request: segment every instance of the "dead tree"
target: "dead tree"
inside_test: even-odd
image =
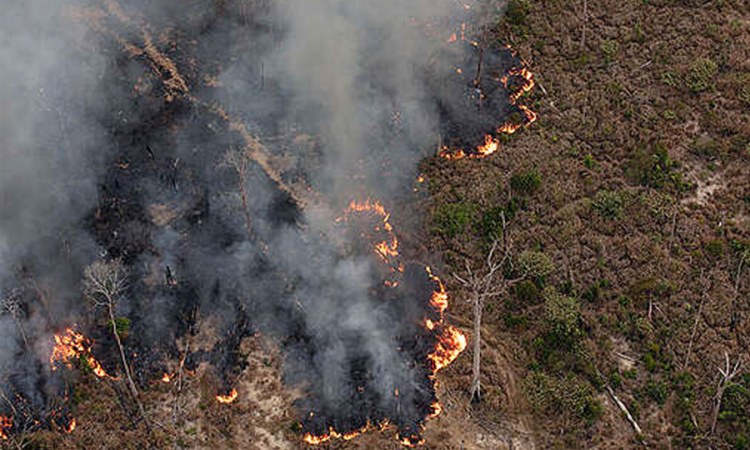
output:
[[[108,312],[114,338],[118,347],[128,386],[132,396],[137,404],[141,417],[145,419],[145,410],[139,397],[139,393],[133,379],[118,330],[114,312],[116,308],[118,298],[127,286],[127,270],[119,258],[108,262],[98,261],[85,268],[83,284],[85,295],[93,301],[96,306],[106,307]]]
[[[5,296],[0,301],[0,313],[6,313],[13,319],[23,340],[25,348],[28,350],[30,349],[28,341],[21,322],[22,309],[21,306],[21,291],[17,288],[13,288],[7,292]]]
[[[246,178],[250,170],[252,160],[246,149],[232,149],[226,153],[221,164],[222,167],[228,167],[234,169],[238,178],[238,187],[240,194],[248,237],[252,240],[254,236],[249,207],[247,200]]]
[[[466,274],[465,278],[453,273],[455,278],[468,288],[471,293],[474,320],[473,329],[473,355],[471,395],[473,401],[481,401],[481,329],[484,300],[488,297],[496,296],[506,291],[510,285],[523,279],[523,277],[512,280],[505,280],[502,276],[502,268],[510,259],[510,247],[507,236],[505,216],[501,213],[502,241],[502,248],[499,240],[495,238],[489,251],[485,262],[486,266],[481,274],[473,272],[467,259],[466,264]],[[497,277],[498,273],[502,277]]]
[[[725,350],[724,354],[725,358],[725,366],[718,369],[721,376],[717,386],[717,391],[714,400],[714,407],[710,434],[714,433],[720,410],[724,393],[729,384],[739,373],[742,367],[742,358],[740,355],[734,365],[731,365],[728,353]]]

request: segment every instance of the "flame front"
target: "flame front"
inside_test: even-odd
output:
[[[507,122],[498,127],[496,131],[497,134],[513,134],[522,128],[527,127],[537,120],[537,114],[528,107],[518,103],[519,99],[526,93],[530,92],[535,85],[532,72],[525,61],[520,60],[520,65],[513,67],[509,70],[508,74],[499,79],[500,82],[507,90],[510,77],[519,78],[523,81],[521,85],[516,91],[510,93],[509,100],[510,105],[515,106],[521,113],[525,120],[520,123],[515,123]],[[441,148],[438,154],[443,158],[451,160],[460,159],[467,157],[472,158],[483,158],[493,154],[499,149],[499,139],[487,133],[485,136],[485,144],[477,147],[473,153],[467,153],[461,149],[453,149],[446,147]],[[506,47],[515,59],[517,56],[517,52],[507,45]],[[451,42],[458,40],[455,33],[447,42]],[[463,72],[460,68],[456,70],[459,74]],[[462,36],[463,41],[466,36]],[[465,32],[465,26],[462,32]]]
[[[49,361],[52,370],[57,370],[58,363],[63,363],[67,368],[72,368],[74,361],[79,358],[84,359],[97,377],[116,380],[119,378],[108,375],[99,362],[93,357],[91,349],[93,343],[82,335],[74,330],[75,325],[73,328],[67,328],[61,333],[54,335],[55,344],[52,350]]]
[[[434,348],[427,355],[430,373],[429,378],[436,387],[436,373],[453,362],[466,347],[466,338],[458,329],[444,323],[444,313],[449,303],[448,294],[442,281],[432,271],[431,267],[426,267],[427,274],[436,286],[430,296],[430,305],[438,319],[424,318],[423,325],[437,340]],[[341,217],[336,218],[337,222],[347,221],[353,214],[373,214],[379,218],[379,223],[375,227],[376,232],[386,231],[386,240],[378,236],[372,243],[374,251],[384,263],[391,267],[391,272],[397,275],[404,271],[404,265],[398,259],[400,255],[398,250],[399,242],[390,220],[390,215],[382,204],[367,197],[365,201],[351,201]],[[366,432],[378,428],[383,431],[389,424],[387,419],[377,425],[368,422],[366,426],[350,432],[342,433],[331,427],[321,435],[306,433],[302,439],[306,444],[317,445],[335,439],[349,440]],[[396,438],[402,445],[413,447],[420,445],[425,442],[421,435],[411,431],[404,435],[397,433]],[[434,401],[427,418],[437,417],[442,409],[438,401]],[[386,280],[384,285],[395,288],[400,285],[398,281]],[[399,390],[396,386],[394,396],[399,398]],[[488,141],[488,150],[494,142]],[[419,183],[425,180],[420,176]]]
[[[76,418],[72,419],[68,426],[65,430],[66,433],[68,434],[72,433],[75,429],[77,425]]]
[[[5,416],[0,414],[0,439],[5,440],[9,439],[9,432],[13,425],[13,421],[12,417]]]
[[[236,389],[232,389],[230,393],[226,395],[218,395],[215,397],[218,402],[222,404],[228,404],[232,403],[237,399],[238,395],[238,393]]]

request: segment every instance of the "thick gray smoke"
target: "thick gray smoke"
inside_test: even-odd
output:
[[[120,299],[118,314],[132,319],[132,333],[127,343],[142,356],[141,384],[174,352],[175,341],[210,316],[220,319],[224,340],[211,354],[193,355],[211,361],[228,384],[240,364],[236,352],[239,340],[255,329],[275,336],[286,353],[286,382],[307,386],[310,395],[299,408],[319,413],[310,430],[321,431],[330,425],[350,430],[397,413],[404,428],[415,429],[434,396],[424,368],[415,364],[415,325],[424,315],[425,301],[406,294],[382,294],[383,271],[361,234],[333,221],[349,201],[408,193],[417,161],[435,148],[439,140],[439,105],[431,86],[454,68],[439,61],[447,30],[465,10],[457,2],[426,0],[280,0],[273,2],[138,2],[76,5],[71,2],[7,1],[0,22],[0,112],[0,285],[5,303],[16,297],[19,307],[0,316],[0,386],[28,397],[42,410],[45,401],[37,386],[55,384],[44,363],[53,329],[72,322],[93,323],[85,315],[79,286],[83,267],[99,258],[121,257],[130,269],[129,291]],[[228,164],[228,153],[247,157],[249,134],[264,146],[272,172],[252,158]],[[430,285],[423,270],[406,268],[414,290],[429,297]],[[218,104],[229,116],[216,113]]]
[[[70,314],[81,310],[78,286],[82,267],[96,256],[93,241],[80,224],[84,216],[91,213],[97,202],[97,167],[105,162],[109,151],[105,131],[96,119],[108,98],[98,89],[106,60],[86,38],[87,27],[65,18],[64,2],[10,0],[3,3],[0,18],[0,166],[0,312],[0,385],[5,387],[10,380],[35,402],[39,401],[36,383],[44,370],[33,363],[47,358],[48,342],[36,339],[48,337],[50,327],[66,321]],[[43,308],[28,303],[31,290],[42,298]]]

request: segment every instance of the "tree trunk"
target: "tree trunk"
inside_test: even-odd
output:
[[[145,410],[139,398],[139,394],[132,377],[122,344],[118,333],[111,299],[106,299],[108,300],[107,304],[113,332],[119,351],[131,394],[136,402],[138,406],[141,417],[145,419]]]
[[[475,294],[473,303],[474,327],[474,340],[473,363],[472,369],[473,373],[471,392],[472,401],[481,401],[481,385],[480,380],[481,374],[480,370],[481,354],[481,338],[482,306],[482,295]]]

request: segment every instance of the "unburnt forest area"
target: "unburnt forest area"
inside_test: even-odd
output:
[[[243,303],[219,295],[226,286],[212,285],[218,304],[202,306],[195,299],[201,273],[173,273],[178,263],[154,248],[172,246],[150,239],[157,235],[181,248],[186,240],[213,250],[253,243],[264,250],[253,270],[286,293],[294,283],[264,263],[278,251],[257,236],[241,183],[250,172],[278,191],[269,215],[279,227],[299,224],[302,207],[319,201],[300,178],[277,175],[293,164],[267,150],[231,113],[193,93],[198,85],[219,88],[220,82],[207,74],[225,69],[195,60],[176,43],[182,36],[127,16],[114,2],[72,16],[91,25],[95,42],[117,58],[119,66],[102,75],[117,85],[139,68],[144,74],[134,89],[141,109],[151,115],[132,127],[113,112],[106,119],[119,149],[98,188],[99,203],[82,221],[113,262],[89,265],[82,274],[89,336],[72,328],[56,334],[57,346],[73,353],[52,356],[60,365],[55,393],[39,401],[48,413],[43,426],[31,419],[23,400],[0,398],[12,406],[16,423],[0,417],[0,449],[310,449],[396,449],[414,445],[427,449],[619,449],[623,448],[750,449],[750,2],[746,0],[491,0],[481,30],[483,45],[511,49],[527,70],[516,74],[528,82],[513,100],[512,131],[498,134],[491,154],[461,155],[439,149],[419,163],[418,180],[383,219],[385,254],[404,241],[414,255],[427,255],[440,279],[420,270],[422,294],[450,294],[450,308],[439,310],[439,325],[466,339],[447,364],[424,375],[440,406],[421,405],[418,437],[404,440],[388,423],[357,425],[350,436],[332,430],[304,441],[305,423],[298,413],[305,386],[286,384],[284,348],[303,348],[307,342],[283,342],[258,331]],[[180,324],[158,355],[139,344],[150,311],[131,308],[143,317],[117,317],[113,301],[124,288],[160,301],[171,323]],[[181,142],[213,142],[241,151],[226,153],[217,182],[231,199],[207,198],[198,181],[210,171],[166,145],[150,145],[168,135]],[[252,23],[250,4],[265,6],[265,2],[215,2],[218,10],[239,11],[237,29]],[[300,146],[315,166],[316,137],[304,135],[288,145]],[[120,263],[153,273],[130,286],[120,285],[128,277]],[[26,283],[22,294],[43,300],[51,294],[19,274]],[[198,320],[203,307],[221,310],[226,323]],[[210,203],[219,205],[236,222],[216,222]],[[152,192],[171,192],[145,206],[137,200]],[[280,316],[299,314],[297,303],[272,311]],[[178,228],[179,240],[164,231],[168,225]],[[404,230],[397,241],[389,220]],[[138,367],[137,371],[106,372],[116,367]]]
[[[496,156],[447,162],[438,158],[423,161],[421,167],[429,184],[430,246],[460,278],[490,272],[487,256],[493,242],[506,240],[510,255],[496,284],[501,293],[484,298],[481,352],[483,399],[469,409],[472,419],[489,424],[516,423],[519,435],[532,434],[535,448],[750,448],[750,271],[750,4],[746,1],[650,0],[589,2],[512,0],[494,30],[497,40],[510,43],[532,66],[537,84],[525,100],[540,120],[503,141]],[[453,317],[468,329],[471,324],[473,290],[453,276],[448,288],[462,298],[454,301]],[[471,357],[459,358],[455,372],[470,372]]]

